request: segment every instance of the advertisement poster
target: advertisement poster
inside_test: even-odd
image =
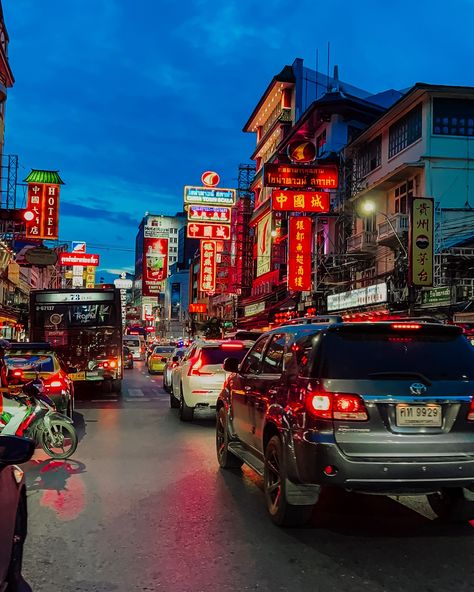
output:
[[[294,291],[310,291],[312,284],[311,270],[312,224],[312,218],[305,216],[296,217],[294,216],[289,219],[289,241],[288,264],[288,289]]]
[[[257,226],[257,254],[256,275],[257,277],[269,272],[271,269],[271,225],[272,217],[270,212],[260,220]]]
[[[434,200],[431,198],[413,198],[411,212],[409,256],[409,281],[412,286],[425,286],[429,287],[433,285],[434,238]]]
[[[142,292],[143,296],[157,296],[162,290],[162,283],[167,278],[168,272],[168,238],[152,238],[144,237],[143,269]]]

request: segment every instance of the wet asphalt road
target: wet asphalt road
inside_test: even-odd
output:
[[[135,591],[202,592],[272,591],[319,592],[326,591],[403,592],[471,591],[474,587],[474,529],[469,525],[448,528],[432,518],[423,500],[405,500],[404,505],[393,499],[329,492],[323,507],[306,529],[282,530],[272,525],[266,515],[260,481],[247,467],[240,473],[224,473],[217,468],[214,449],[214,424],[212,416],[200,414],[193,424],[182,424],[168,403],[168,396],[161,387],[162,377],[148,377],[141,364],[127,372],[122,400],[103,400],[98,391],[77,402],[76,422],[82,440],[73,458],[66,462],[50,461],[40,451],[25,468],[29,490],[29,534],[25,550],[24,573],[35,592],[130,592]]]

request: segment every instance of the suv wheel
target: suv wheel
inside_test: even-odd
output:
[[[176,398],[171,390],[170,389],[169,394],[170,408],[176,409],[180,407],[180,403]]]
[[[463,523],[474,519],[474,502],[465,498],[462,488],[448,488],[437,493],[428,495],[428,500],[432,509],[440,519],[454,523]]]
[[[27,528],[27,520],[26,495],[22,494],[17,512],[15,526],[10,563],[7,575],[7,592],[11,590],[13,592],[17,591],[32,592],[31,587],[25,581],[22,576],[21,572],[23,556],[23,548],[26,536]]]
[[[231,452],[228,449],[229,435],[227,425],[227,415],[224,407],[222,407],[217,411],[216,424],[216,449],[217,457],[220,467],[224,469],[238,469],[242,466],[243,462]]]
[[[183,391],[181,385],[181,395],[179,403],[179,416],[181,421],[185,422],[189,422],[193,420],[194,412],[194,408],[188,406],[185,401]]]
[[[282,526],[300,526],[306,523],[310,519],[313,509],[313,505],[292,505],[288,503],[286,496],[286,471],[283,450],[283,445],[279,436],[275,435],[269,441],[265,449],[264,462],[264,491],[268,510],[272,521],[276,524]]]

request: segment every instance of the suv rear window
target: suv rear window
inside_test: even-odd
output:
[[[138,339],[136,340],[131,340],[127,339],[125,342],[128,347],[133,347],[138,348],[140,347],[140,343]]]
[[[244,347],[238,349],[236,348],[204,347],[201,352],[201,356],[203,360],[203,365],[212,365],[223,364],[224,360],[231,357],[237,359],[241,361],[245,355],[247,353],[248,349]]]
[[[5,356],[5,362],[8,369],[21,369],[26,371],[51,372],[55,372],[55,366],[53,357],[51,355],[33,354],[9,354]]]
[[[432,380],[474,380],[474,348],[460,335],[439,332],[431,334],[413,331],[363,331],[355,331],[327,333],[322,340],[319,363],[315,360],[313,373],[325,378],[356,379],[383,379],[383,376],[370,376],[375,373],[407,373],[411,372],[421,374]]]

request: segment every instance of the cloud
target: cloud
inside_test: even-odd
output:
[[[134,267],[130,266],[124,266],[120,268],[98,268],[98,273],[106,273],[114,275],[119,275],[124,272],[126,272],[130,274],[134,274]]]
[[[102,220],[115,223],[119,223],[125,226],[137,227],[139,222],[136,217],[132,216],[127,212],[121,211],[113,211],[105,209],[86,206],[72,202],[62,202],[60,212],[62,216],[81,218],[93,222],[98,222]]]

